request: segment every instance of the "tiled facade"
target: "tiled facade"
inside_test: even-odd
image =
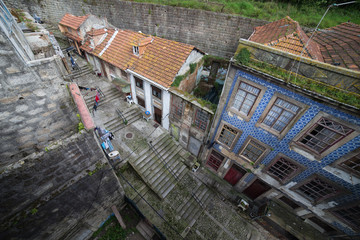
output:
[[[311,203],[303,204],[316,211],[316,207],[321,205],[321,209],[330,209],[334,206],[339,206],[356,201],[360,201],[360,184],[352,183],[324,169],[324,167],[331,165],[337,160],[360,147],[360,137],[359,133],[360,125],[360,118],[346,113],[318,102],[309,97],[304,96],[284,88],[275,83],[250,74],[243,69],[232,66],[230,67],[237,69],[232,82],[227,83],[230,87],[227,96],[222,96],[224,102],[226,102],[223,108],[217,111],[222,111],[221,116],[214,125],[215,130],[211,137],[214,143],[213,148],[224,155],[226,158],[238,163],[238,165],[244,166],[239,160],[239,151],[249,136],[271,147],[271,151],[261,160],[260,164],[255,164],[252,169],[252,173],[246,174],[239,182],[240,187],[236,190],[243,191],[257,177],[261,179],[265,174],[267,179],[271,178],[264,170],[275,157],[282,154],[301,165],[302,171],[284,184],[278,183],[274,185],[268,182],[274,189],[281,188],[283,192],[297,194],[290,188],[307,179],[314,174],[324,177],[340,187],[345,192],[336,197],[327,199],[319,203],[314,203],[311,207]],[[301,154],[292,150],[290,146],[293,140],[307,125],[312,119],[322,112],[324,112],[335,118],[341,120],[340,124],[347,122],[355,129],[354,137],[343,144],[340,142],[338,147],[320,160],[311,160]],[[280,138],[274,135],[260,127],[255,126],[261,116],[275,93],[289,97],[307,106],[304,112],[284,136]],[[233,111],[229,111],[231,103],[231,98],[236,94],[238,86],[238,82],[245,79],[266,88],[265,92],[251,117],[248,121],[236,115]],[[241,131],[242,133],[230,151],[226,150],[217,140],[217,136],[221,128],[224,123]],[[353,230],[335,220],[330,223],[348,234],[354,234]],[[217,170],[218,174],[224,176],[229,167],[224,159],[222,166]],[[328,202],[332,202],[332,205],[325,206]],[[301,201],[301,197],[294,201]],[[227,82],[232,80],[228,78]]]

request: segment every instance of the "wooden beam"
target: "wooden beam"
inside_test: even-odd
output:
[[[114,204],[111,208],[115,215],[119,223],[123,229],[126,229],[126,226],[122,218],[115,205]]]

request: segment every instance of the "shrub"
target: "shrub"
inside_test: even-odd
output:
[[[248,63],[250,59],[250,53],[248,49],[246,48],[242,48],[239,52],[235,57],[235,61],[236,60],[240,63],[245,65],[248,64]]]

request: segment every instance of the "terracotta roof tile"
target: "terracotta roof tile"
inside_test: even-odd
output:
[[[93,28],[88,32],[86,33],[91,36],[95,36],[102,35],[106,32],[104,28],[99,29],[95,29]]]
[[[341,67],[348,68],[353,70],[360,71],[360,25],[348,22],[347,23],[343,23],[334,27],[319,31],[314,34],[313,40],[319,44],[321,53],[324,57],[324,62],[326,63],[339,65]]]
[[[80,16],[78,17],[68,13],[66,13],[59,23],[60,24],[77,30],[84,21],[90,16],[89,14],[84,16]]]
[[[301,28],[298,23],[287,16],[287,17],[271,23],[267,24],[263,26],[256,27],[253,33],[250,37],[249,40],[273,47],[278,49],[284,51],[298,55],[300,55],[309,38]],[[310,40],[310,42],[303,53],[303,56],[315,59],[321,61],[323,61],[321,53],[318,45]]]
[[[117,34],[105,52],[100,57],[99,55],[115,32],[115,29],[108,29],[108,34],[103,42],[94,49],[90,48],[90,43],[88,40],[80,47],[84,50],[123,70],[129,69],[167,88],[169,88],[173,82],[175,77],[191,52],[195,48],[194,46],[178,42],[127,30],[118,30]],[[139,56],[135,56],[133,53],[132,47],[135,43],[146,45],[146,48],[143,54]]]
[[[66,35],[64,36],[68,36],[67,37],[72,39],[78,42],[81,42],[83,40],[78,36],[76,36],[68,32],[63,33]]]

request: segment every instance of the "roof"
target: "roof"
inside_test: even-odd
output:
[[[90,46],[90,40],[86,41],[81,47],[85,51],[96,56],[109,63],[123,70],[129,69],[157,83],[166,88],[169,88],[173,82],[175,77],[183,65],[190,54],[195,48],[194,46],[153,36],[151,36],[152,42],[150,40],[150,36],[145,34],[128,30],[117,30],[109,28],[104,41],[93,49]],[[132,48],[135,42],[148,43],[143,54],[139,56],[134,55]],[[103,51],[106,46],[115,33],[116,34],[111,43],[105,51]]]
[[[319,44],[322,55],[325,63],[333,64],[342,67],[358,71],[360,71],[360,25],[355,24],[353,23],[348,22],[323,30],[318,31],[314,35],[313,40]]]
[[[67,13],[66,13],[59,23],[60,24],[74,29],[78,29],[83,22],[90,16],[89,14],[84,16],[75,16],[71,14]]]
[[[97,29],[92,28],[89,32],[87,32],[88,35],[93,36],[103,35],[106,31],[105,28]]]
[[[270,46],[283,51],[298,55],[300,55],[309,38],[301,28],[298,23],[287,16],[284,18],[277,21],[272,22],[263,26],[255,27],[253,34],[250,36],[249,40],[255,42]],[[319,47],[316,43],[310,42],[302,54],[303,56],[321,61],[322,61],[322,56]]]
[[[78,36],[74,35],[68,32],[66,32],[64,33],[66,37],[70,38],[78,42],[81,42],[83,40]]]

